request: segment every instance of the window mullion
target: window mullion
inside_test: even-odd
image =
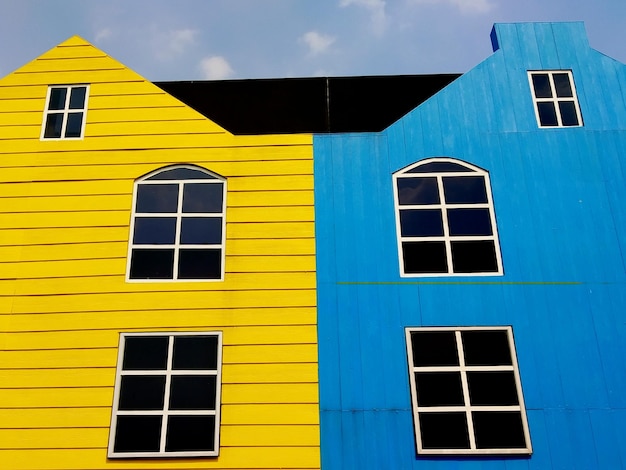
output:
[[[462,386],[465,406],[465,410],[467,422],[470,447],[471,450],[476,450],[476,446],[475,439],[473,421],[471,412],[471,408],[466,366],[465,361],[463,348],[461,331],[455,331],[455,335],[459,360]]]
[[[173,353],[174,337],[169,335],[168,348],[168,354],[164,396],[164,405],[162,419],[161,439],[160,444],[160,452],[164,454],[167,435],[167,428],[169,416],[169,404],[171,381],[171,375],[173,359]]]
[[[447,272],[449,273],[453,273],[452,256],[452,252],[451,245],[448,222],[447,207],[443,185],[443,176],[439,175],[437,177],[437,183],[438,187],[441,206],[442,218],[444,235],[444,239],[446,251],[446,256],[448,269]]]
[[[179,186],[177,206],[176,223],[175,243],[174,247],[173,272],[173,278],[174,280],[178,279],[179,263],[179,259],[180,241],[182,226],[182,211],[183,197],[184,183],[180,181]]]
[[[69,117],[69,106],[71,94],[71,87],[67,87],[66,92],[64,107],[62,111],[61,110],[62,116],[62,123],[60,139],[64,139],[67,126],[67,122]]]
[[[550,72],[548,75],[551,89],[553,96],[553,104],[555,108],[555,111],[557,119],[558,127],[563,127],[562,119],[559,104],[560,101],[557,94],[556,86],[554,80],[554,72]]]

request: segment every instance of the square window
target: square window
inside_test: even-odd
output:
[[[407,351],[416,441],[419,454],[530,454],[532,451],[511,327],[424,327],[420,328],[406,328]]]
[[[571,71],[529,71],[528,76],[535,109],[536,118],[539,127],[582,127],[582,118]]]
[[[219,452],[220,396],[221,380],[221,332],[215,332],[165,334],[161,333],[121,334],[108,453],[109,458],[144,457],[186,457],[217,456]]]
[[[68,85],[64,86],[53,86],[49,87],[44,111],[42,128],[40,139],[46,140],[82,139],[84,134],[85,122],[89,89],[89,85]]]

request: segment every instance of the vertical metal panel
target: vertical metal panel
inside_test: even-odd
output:
[[[609,409],[591,409],[589,412],[589,418],[591,425],[591,430],[594,437],[593,445],[596,450],[597,468],[602,469],[616,469],[623,468],[626,463],[624,460],[624,453],[619,444],[620,436],[624,435],[626,426],[624,425],[623,416],[621,422],[614,411]],[[610,429],[618,432],[606,432]]]

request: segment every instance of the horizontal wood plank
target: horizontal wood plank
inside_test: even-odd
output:
[[[86,369],[91,368],[116,367],[118,355],[118,348],[95,348],[21,351],[12,351],[0,350],[0,366],[7,370],[29,370],[33,369],[78,368]],[[231,365],[244,364],[314,363],[317,359],[317,348],[311,344],[299,344],[277,345],[267,345],[243,346],[227,345],[223,347],[223,356],[222,363]],[[7,386],[12,387],[11,382]]]
[[[63,442],[72,448],[99,448],[106,447],[109,437],[109,428],[84,428],[82,429],[22,429],[0,430],[0,449],[55,449],[59,447],[59,442]],[[319,427],[315,425],[281,425],[277,426],[265,425],[254,425],[250,426],[221,426],[220,431],[220,447],[291,446],[312,446],[319,445]]]
[[[114,242],[88,243],[65,243],[42,245],[32,245],[22,246],[15,244],[0,246],[0,259],[4,262],[23,262],[40,261],[113,258],[126,257],[128,252],[128,240]],[[309,255],[314,254],[314,242],[312,238],[281,238],[277,236],[275,239],[241,239],[227,240],[226,249],[226,256],[233,256],[256,255],[262,256],[271,255]]]
[[[110,426],[111,406],[104,407],[66,408],[30,408],[18,409],[0,408],[0,429],[59,428],[91,428],[106,427]],[[314,404],[223,404],[222,409],[222,425],[265,425],[304,424],[315,425],[319,423],[318,406]]]
[[[88,407],[110,407],[113,401],[114,384],[109,386],[95,387],[70,387],[0,388],[0,402],[3,408],[67,408],[68,404],[77,409]],[[257,383],[253,384],[237,383],[222,383],[222,404],[276,404],[299,403],[314,404],[319,402],[318,385],[315,381],[307,383]]]
[[[105,166],[114,165],[150,164],[150,171],[172,164],[181,163],[196,164],[211,169],[212,162],[241,162],[295,160],[312,160],[312,146],[305,144],[293,144],[291,145],[263,146],[249,146],[233,149],[229,147],[220,147],[190,148],[178,149],[174,156],[171,150],[157,149],[147,149],[131,151],[118,150],[114,151],[58,151],[41,154],[34,152],[21,154],[17,157],[7,157],[0,162],[0,168],[14,168],[32,167],[31,172],[36,172],[37,168],[42,167],[86,166],[101,165]],[[142,173],[131,175],[128,179],[140,177]],[[158,125],[167,125],[168,121],[162,121]],[[188,120],[176,121],[185,125]],[[141,121],[147,123],[150,121]]]
[[[81,312],[42,314],[38,312],[30,314],[22,314],[0,315],[0,319],[10,316],[10,323],[2,331],[23,332],[37,332],[95,330],[105,330],[134,331],[144,329],[166,329],[172,327],[198,329],[221,329],[225,327],[262,326],[315,325],[316,320],[315,307],[276,307],[260,308],[256,307],[236,309],[228,307],[223,309],[211,308],[192,310],[183,305],[174,310],[155,309],[151,310],[135,310],[100,312]],[[11,350],[17,345],[17,349],[50,349],[43,346],[38,348],[36,343],[31,347],[23,348],[21,343],[10,342],[13,346],[5,348]],[[117,339],[114,344],[106,343],[104,347],[117,347]],[[81,346],[71,343],[66,347],[91,347]],[[102,342],[99,346],[94,343],[93,347],[102,347]],[[59,343],[60,348],[65,347]]]
[[[83,368],[47,368],[19,369],[0,369],[0,383],[3,388],[47,388],[70,387],[99,387],[110,386],[115,383],[115,367],[98,367],[94,366]],[[273,383],[277,382],[296,383],[317,383],[317,363],[241,364],[228,364],[224,363],[222,369],[222,383],[241,384]]]
[[[219,458],[203,459],[186,459],[178,460],[174,463],[167,459],[151,459],[150,468],[168,470],[174,468],[203,469],[216,469],[221,468],[233,470],[270,469],[294,470],[299,469],[320,469],[319,447],[314,445],[309,447],[227,447],[221,448]],[[145,468],[145,461],[141,459],[119,460],[110,460],[106,458],[106,448],[92,449],[30,450],[28,459],[24,459],[22,450],[8,450],[0,451],[0,461],[6,463],[7,467],[16,470],[36,468],[42,470],[79,470],[114,469],[140,469]]]
[[[98,210],[131,210],[132,195],[128,193],[120,194],[97,194],[27,197],[5,197],[0,200],[2,204],[0,213],[63,212]],[[277,191],[235,192],[228,192],[227,197],[227,207],[262,207],[285,206],[301,206],[312,205],[313,199],[312,191],[287,191],[275,190]]]
[[[15,297],[13,304],[13,313],[45,313],[124,310],[132,307],[139,310],[176,309],[183,305],[190,309],[213,308],[291,307],[302,307],[315,305],[316,299],[314,288],[294,290],[258,290],[226,291],[189,291],[176,295],[166,292],[130,293],[123,295],[115,293],[91,294],[80,294],[60,296],[31,296]]]
[[[43,166],[38,168],[26,167],[7,167],[0,174],[0,181],[6,183],[37,180],[46,181],[52,181],[59,180],[63,181],[94,180],[114,178],[126,178],[132,180],[155,169],[155,165],[151,163],[139,163],[126,165],[90,165],[58,167],[52,166]],[[274,176],[283,175],[312,175],[312,160],[270,160],[258,162],[249,161],[241,162],[232,161],[222,162],[199,162],[204,166],[208,163],[211,170],[227,178],[231,176],[239,178],[249,176],[270,175]]]
[[[51,278],[85,276],[124,276],[126,271],[126,257],[103,259],[46,261],[22,263],[0,263],[3,273],[2,277],[6,279],[17,278],[27,279],[36,278]],[[225,266],[226,270],[225,281],[213,281],[217,283],[228,281],[230,273],[294,272],[301,271],[308,271],[313,272],[315,268],[315,255],[255,256],[243,255],[245,256],[227,256]],[[163,282],[149,282],[155,284],[163,284]],[[176,281],[181,284],[188,284],[183,281]],[[310,235],[303,231],[302,235]],[[197,283],[202,281],[193,281]]]
[[[218,330],[223,332],[224,345],[253,345],[276,344],[316,344],[316,324],[251,326],[239,326],[217,325],[211,321],[208,314],[201,317],[206,323],[202,326],[191,326],[181,325],[180,321],[169,318],[170,326],[163,325],[152,328],[146,326],[135,328],[128,327],[118,330],[113,329],[109,330],[37,331],[29,331],[4,335],[4,350],[24,350],[47,349],[114,348],[118,347],[120,332],[156,332],[161,331],[174,332],[213,331]],[[236,315],[236,309],[231,314]]]

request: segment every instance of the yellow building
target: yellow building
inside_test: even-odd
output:
[[[319,438],[312,146],[311,134],[235,136],[78,37],[73,37],[0,81],[0,469],[197,468],[319,468]]]

